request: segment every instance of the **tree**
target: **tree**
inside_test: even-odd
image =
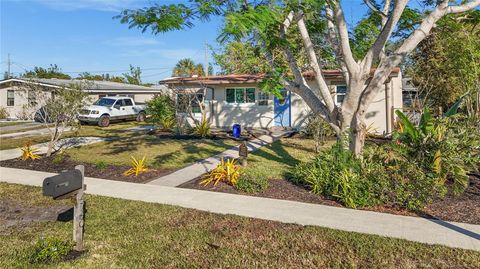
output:
[[[312,110],[326,120],[357,157],[361,157],[367,128],[365,122],[366,112],[373,100],[382,89],[390,74],[429,34],[437,22],[445,15],[463,13],[480,6],[480,0],[451,1],[447,0],[436,1],[424,0],[423,4],[430,9],[420,14],[418,22],[403,22],[404,15],[408,10],[408,0],[386,0],[379,2],[375,0],[364,0],[369,9],[380,17],[378,31],[369,43],[368,49],[359,54],[356,59],[341,0],[316,1],[312,0],[298,1],[294,0],[276,1],[218,1],[196,0],[189,5],[179,4],[162,5],[156,4],[142,9],[122,11],[118,17],[121,21],[144,31],[151,29],[154,34],[193,27],[196,20],[205,20],[218,15],[225,19],[221,40],[249,38],[261,46],[271,68],[266,85],[271,92],[283,87],[301,96]],[[342,72],[347,86],[346,96],[341,106],[335,103],[322,72],[323,57],[314,44],[317,36],[323,37]],[[313,71],[317,87],[310,87],[302,73],[303,66],[299,66],[296,55],[301,52],[308,60],[308,68]],[[287,63],[287,67],[271,55],[276,50],[281,50]],[[411,23],[410,31],[397,32],[405,24]],[[396,46],[386,46],[394,42]],[[300,39],[302,42],[291,42]]]
[[[225,45],[224,50],[220,53],[214,53],[213,57],[217,65],[219,65],[223,74],[256,74],[267,73],[270,69],[269,63],[259,48],[248,42],[233,41]]]
[[[128,73],[124,73],[123,76],[125,77],[126,83],[131,84],[137,85],[141,85],[142,84],[141,79],[141,71],[140,67],[135,67],[132,65],[130,65],[130,72]]]
[[[44,90],[43,86],[39,85],[36,81],[30,81],[27,85],[27,91],[30,91],[35,94],[36,102],[28,104],[35,110],[41,105],[41,109],[36,111],[35,117],[45,125],[45,128],[49,130],[50,138],[46,155],[47,157],[52,154],[57,142],[62,137],[68,126],[74,129],[79,127],[77,116],[83,107],[87,105],[88,97],[88,93],[84,90],[87,86],[84,84],[70,84],[69,86],[57,88],[50,94]]]
[[[436,108],[440,107],[445,109],[451,106],[463,95],[467,93],[474,95],[480,88],[480,10],[475,10],[460,16],[447,16],[438,21],[437,26],[427,38],[419,44],[410,57],[407,66],[407,73],[414,81],[421,95],[431,107]]]
[[[199,76],[203,76],[205,74],[203,65],[201,64],[196,64],[193,60],[189,58],[185,58],[178,61],[178,62],[175,66],[172,72],[172,76],[183,77],[191,77],[195,75]]]
[[[55,64],[51,64],[49,68],[35,67],[34,68],[34,69],[30,71],[26,71],[25,73],[21,75],[21,77],[26,78],[42,78],[49,79],[53,78],[62,79],[70,79],[72,78],[68,75],[64,73],[62,73],[60,68]]]

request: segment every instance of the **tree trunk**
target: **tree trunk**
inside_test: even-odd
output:
[[[46,154],[46,157],[52,156],[50,155],[52,154],[55,143],[55,142],[51,140],[50,142],[49,140],[48,147]]]
[[[350,138],[350,143],[349,147],[353,154],[358,158],[362,158],[363,150],[365,142],[366,133],[366,129],[365,118],[363,113],[355,113],[355,115],[353,118],[351,127]]]

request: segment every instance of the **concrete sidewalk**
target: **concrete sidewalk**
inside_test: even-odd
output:
[[[87,193],[92,194],[140,201],[173,205],[190,208],[222,214],[230,214],[289,223],[295,223],[303,225],[313,225],[348,231],[384,236],[431,244],[439,244],[447,246],[480,251],[480,225],[467,224],[388,214],[297,202],[206,191],[113,181],[86,177]],[[44,178],[55,174],[50,173],[0,167],[0,181],[5,182],[37,186],[41,186]]]
[[[43,129],[38,129],[26,131],[20,131],[13,133],[2,134],[0,135],[0,139],[10,138],[15,137],[25,137],[36,136],[49,135],[50,133],[51,128],[41,128]],[[73,129],[71,127],[67,127],[66,129],[65,127],[65,133]]]
[[[193,164],[172,173],[151,181],[145,184],[175,187],[199,177],[216,167],[220,162],[222,158],[238,158],[239,147],[236,146],[221,153],[197,162]],[[258,138],[251,141],[247,142],[247,147],[249,152],[256,150],[275,141],[283,136],[287,135],[291,131],[278,131],[269,135],[263,135]]]
[[[68,148],[91,144],[107,140],[105,138],[95,137],[75,137],[73,138],[68,138],[60,139],[57,143],[55,149],[63,148]],[[14,149],[4,150],[0,151],[0,161],[12,159],[20,157],[22,154],[21,148],[16,148]],[[48,142],[38,144],[32,146],[39,150],[38,151],[37,154],[45,154],[48,149]]]

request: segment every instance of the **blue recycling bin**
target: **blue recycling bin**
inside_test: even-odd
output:
[[[232,127],[232,129],[233,137],[238,138],[240,138],[241,134],[241,128],[240,124],[234,124]]]

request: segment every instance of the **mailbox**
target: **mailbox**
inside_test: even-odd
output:
[[[82,178],[82,172],[76,169],[62,172],[58,175],[50,177],[44,179],[43,184],[43,196],[50,196],[54,198],[54,199],[59,197],[73,192],[82,188],[83,181]]]

